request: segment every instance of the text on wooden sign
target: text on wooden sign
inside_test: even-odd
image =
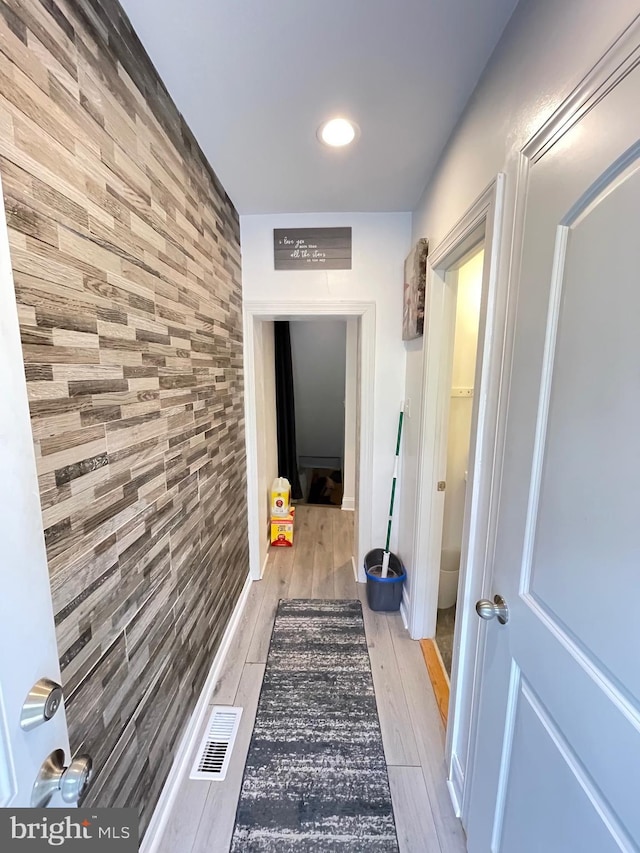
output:
[[[274,270],[326,269],[324,270],[351,269],[352,245],[352,227],[329,227],[321,228],[274,229]]]

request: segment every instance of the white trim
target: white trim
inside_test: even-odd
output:
[[[252,586],[252,578],[248,576],[227,626],[203,687],[180,743],[170,770],[140,846],[140,853],[155,853],[159,848],[174,804],[182,784],[189,772],[193,750],[199,742],[199,735],[216,685],[218,681],[228,653],[230,649]]]
[[[447,782],[449,793],[453,806],[456,817],[461,818],[462,812],[462,798],[465,786],[465,776],[461,767],[457,756],[453,754],[451,762],[449,778]]]
[[[342,511],[355,511],[355,497],[347,497],[343,496],[341,507]]]
[[[575,124],[588,112],[592,109],[640,63],[640,15],[638,15],[598,61],[569,96],[534,135],[522,150],[522,154],[534,164]]]
[[[407,595],[406,582],[403,589],[403,596],[401,602],[400,609],[400,613],[403,623],[404,627],[408,630],[409,623],[410,609],[410,600]]]
[[[356,559],[354,555],[352,555],[351,558],[352,568],[354,576],[354,578],[357,584],[359,582],[357,566]]]
[[[500,262],[503,268],[500,277],[504,284],[499,297],[499,310],[503,332],[503,343],[500,366],[500,380],[495,391],[497,398],[494,402],[496,417],[492,445],[494,458],[490,496],[486,510],[486,537],[485,562],[487,567],[492,565],[495,554],[497,527],[497,509],[499,505],[503,470],[505,462],[504,447],[509,390],[510,368],[513,356],[515,321],[515,312],[517,305],[517,291],[511,293],[521,262],[530,162],[522,153],[519,158],[515,185],[511,194],[514,201],[514,211],[510,226],[505,222]],[[465,786],[462,797],[462,820],[465,827],[470,808],[470,793],[473,786],[477,736],[479,725],[477,709],[480,697],[483,660],[485,656],[486,632],[480,630],[474,659],[471,655],[471,650],[467,645],[468,665],[476,674],[471,682],[460,680],[460,691],[470,691],[471,710],[465,771]],[[475,597],[486,597],[492,591],[492,573],[488,568]],[[450,750],[454,757],[453,732],[447,734],[446,751]],[[499,355],[497,351],[491,355],[496,361],[496,371]],[[468,591],[471,606],[474,601],[472,594]],[[454,684],[459,681],[454,673]]]
[[[255,365],[254,326],[253,317],[245,310],[243,314],[243,351],[245,398],[245,428],[247,509],[250,577],[255,580],[261,579],[262,573],[260,566],[260,544],[262,525],[262,515],[260,508],[258,469],[258,436],[256,418],[256,399],[257,389]]]
[[[356,460],[358,443],[357,438],[358,415],[357,408],[358,364],[358,317],[351,317],[346,321],[345,360],[344,426],[343,453],[343,494],[342,509],[355,510],[355,502],[357,467]]]
[[[470,494],[462,548],[464,557],[460,585],[463,604],[461,615],[457,622],[454,640],[450,704],[450,722],[446,744],[446,754],[450,770],[455,757],[461,770],[469,778],[472,725],[464,731],[460,722],[463,707],[471,705],[470,719],[475,721],[480,672],[478,653],[480,642],[480,624],[473,605],[486,587],[491,565],[487,557],[487,548],[490,538],[490,519],[497,482],[494,469],[503,462],[498,454],[496,441],[502,381],[506,297],[500,292],[499,261],[504,201],[504,175],[499,174],[485,210],[486,221],[485,244],[486,295],[481,365],[476,375],[477,397],[474,427],[475,435],[473,453],[470,457]],[[462,753],[465,759],[465,766],[459,765]]]
[[[520,572],[520,596],[529,592],[535,539],[543,471],[555,358],[558,328],[564,281],[564,272],[569,234],[569,228],[565,226],[558,226],[556,234],[546,326],[546,333],[537,411],[537,418],[531,470],[529,493],[524,535],[522,561]]]
[[[446,479],[446,425],[443,421],[448,411],[449,395],[443,400],[444,388],[450,384],[449,376],[452,347],[453,322],[455,318],[455,304],[450,304],[452,295],[443,278],[436,279],[436,274],[432,269],[427,308],[428,317],[423,358],[423,402],[420,420],[420,432],[418,462],[418,496],[414,526],[416,565],[418,569],[412,577],[412,605],[410,613],[410,634],[415,639],[435,636],[440,553],[445,492],[437,491],[437,481]]]
[[[497,787],[495,808],[490,849],[491,853],[499,853],[506,804],[507,788],[515,728],[516,714],[522,680],[521,671],[517,664],[512,660],[509,679],[508,695],[506,705],[506,712],[501,750],[501,760]]]
[[[1,685],[0,687],[0,808],[5,808],[9,807],[16,797],[18,792],[18,787],[8,725],[3,699]]]
[[[423,349],[423,374],[425,387],[420,415],[420,430],[418,468],[418,493],[415,512],[415,539],[414,552],[419,569],[414,573],[409,628],[413,639],[434,636],[438,582],[438,571],[429,571],[430,561],[433,568],[433,548],[438,547],[442,532],[434,527],[441,514],[442,494],[434,489],[439,479],[444,436],[440,436],[442,410],[448,403],[450,388],[446,382],[446,400],[439,400],[445,392],[440,381],[428,381],[432,377],[442,378],[446,360],[443,334],[446,288],[444,284],[444,272],[465,254],[473,243],[485,237],[485,254],[483,296],[487,309],[484,334],[482,364],[477,365],[482,371],[479,393],[474,394],[474,408],[486,405],[487,379],[496,380],[495,370],[491,377],[486,376],[489,363],[494,364],[489,351],[492,344],[501,345],[501,340],[493,338],[494,305],[496,293],[499,228],[493,228],[495,239],[493,247],[488,245],[487,234],[490,216],[498,225],[502,214],[505,178],[502,172],[480,196],[465,215],[441,242],[428,259],[428,327],[425,331],[425,345]],[[470,465],[469,482],[473,485],[473,472]]]
[[[29,806],[34,782],[42,761],[51,750],[59,748],[71,756],[64,703],[47,725],[26,735],[19,726],[17,716],[27,694],[37,680],[44,676],[61,683],[50,579],[48,570],[33,437],[21,340],[18,303],[16,298],[9,236],[2,185],[0,180],[0,499],[2,554],[2,585],[3,605],[0,623],[0,648],[6,651],[0,671],[0,755],[4,766],[2,773],[3,805],[20,808]],[[65,807],[59,793],[52,802],[53,807]],[[10,657],[9,649],[20,652]]]
[[[359,425],[358,490],[359,500],[356,536],[356,558],[358,567],[363,567],[365,554],[371,547],[372,538],[374,390],[375,356],[375,302],[341,302],[251,301],[244,303],[245,429],[247,464],[247,489],[250,574],[253,579],[260,578],[260,497],[258,493],[259,472],[258,467],[258,425],[256,419],[256,390],[254,328],[257,321],[302,318],[313,316],[357,317],[360,321],[359,350]],[[357,581],[366,582],[364,568],[358,568]]]
[[[501,172],[452,230],[435,249],[428,260],[428,327],[425,331],[424,364],[424,394],[420,416],[419,492],[416,504],[415,549],[417,567],[408,608],[410,634],[415,638],[435,635],[439,575],[439,557],[442,528],[443,494],[436,491],[436,482],[444,477],[441,469],[446,463],[446,421],[451,392],[449,374],[452,347],[443,324],[452,320],[451,289],[446,286],[445,275],[483,238],[485,251],[480,328],[467,494],[458,599],[460,603],[455,629],[449,718],[445,748],[450,793],[458,814],[464,814],[466,782],[470,779],[481,654],[479,626],[472,606],[485,586],[490,567],[486,556],[491,532],[489,523],[498,480],[495,475],[501,461],[496,453],[503,370],[507,276],[499,277],[505,186],[505,177]]]
[[[357,490],[358,500],[358,526],[356,548],[356,556],[359,582],[365,583],[364,558],[372,546],[373,508],[373,448],[374,414],[375,358],[375,303],[370,303],[365,312],[361,314],[361,323],[359,339],[359,368],[360,394],[358,482]]]
[[[461,815],[460,805],[455,786],[451,780],[447,780],[447,788],[452,805],[455,816],[459,819]]]
[[[263,578],[266,571],[270,553],[268,549],[264,560],[261,571],[260,578],[261,580]]]

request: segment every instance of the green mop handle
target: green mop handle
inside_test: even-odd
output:
[[[395,495],[399,463],[399,455],[404,413],[401,409],[399,418],[395,456],[394,468],[390,504],[385,551],[389,553],[393,513],[394,507]]]

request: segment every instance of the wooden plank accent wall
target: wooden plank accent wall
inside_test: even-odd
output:
[[[192,709],[249,569],[246,521],[239,221],[235,210],[168,95],[117,2],[109,0],[0,0],[0,163],[9,227],[46,541],[72,748],[92,754],[97,772],[85,805],[138,806],[144,830],[167,774],[180,734]]]

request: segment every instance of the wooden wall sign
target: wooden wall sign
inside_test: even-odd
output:
[[[352,247],[352,227],[325,227],[319,228],[274,229],[274,270],[314,270],[323,269],[328,270],[351,269]]]

